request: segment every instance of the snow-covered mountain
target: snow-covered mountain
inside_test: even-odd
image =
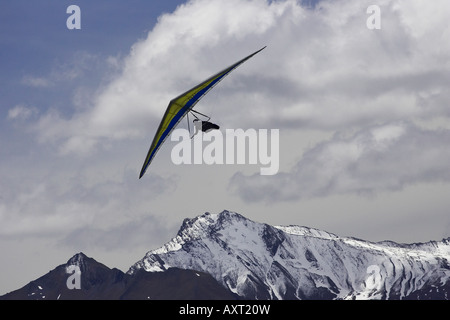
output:
[[[311,228],[298,226],[272,226],[250,220],[234,212],[224,211],[218,214],[207,213],[192,219],[185,219],[177,235],[161,248],[149,252],[125,273],[115,268],[110,268],[81,253],[75,255],[65,263],[23,287],[0,297],[0,300],[46,299],[102,299],[115,300],[122,299],[189,300],[278,299],[448,299],[450,295],[450,238],[441,241],[415,244],[402,244],[386,241],[376,243],[345,237]],[[72,287],[78,275],[79,288]]]
[[[441,241],[416,244],[399,244],[388,241],[375,243],[347,237],[342,237],[316,229],[298,226],[273,226],[252,221],[234,212],[224,211],[219,214],[206,213],[193,219],[185,219],[176,237],[162,247],[149,252],[129,269],[128,274],[132,275],[143,270],[148,271],[164,271],[173,267],[196,270],[211,274],[220,283],[234,293],[246,299],[447,299],[450,288],[450,238]]]

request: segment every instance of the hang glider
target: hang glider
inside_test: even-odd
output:
[[[166,139],[182,119],[190,112],[194,112],[203,115],[197,111],[193,110],[193,108],[204,95],[206,94],[226,76],[240,65],[267,47],[264,47],[257,51],[237,62],[220,72],[216,74],[182,94],[170,101],[152,142],[142,167],[139,178],[142,178],[157,152]]]

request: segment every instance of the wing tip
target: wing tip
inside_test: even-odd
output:
[[[143,168],[140,173],[139,175],[139,179],[141,179],[145,173],[145,169]]]
[[[260,49],[256,51],[247,58],[249,58],[257,54],[263,50],[267,47],[267,45],[265,46]]]
[[[265,46],[261,48],[261,49],[256,52],[257,53],[263,50],[268,46],[266,44]]]

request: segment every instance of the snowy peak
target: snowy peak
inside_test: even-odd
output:
[[[189,237],[193,239],[202,235],[210,233],[223,228],[232,223],[242,221],[250,221],[238,213],[225,210],[220,213],[216,214],[212,214],[208,212],[204,213],[204,214],[191,219],[185,218],[177,234],[177,235],[184,238]]]
[[[237,213],[226,210],[218,214],[212,214],[208,212],[204,213],[204,214],[191,219],[185,218],[176,236],[169,242],[162,247],[150,253],[155,253],[160,254],[179,250],[182,246],[201,239],[208,238],[215,239],[217,240],[223,237],[220,231],[226,230],[231,225],[235,230],[239,225],[242,228],[246,229],[250,223],[255,223]],[[158,267],[157,270],[152,271],[160,271]]]
[[[67,262],[68,265],[81,265],[83,264],[85,260],[90,259],[82,252],[80,252],[71,257]]]
[[[210,274],[220,283],[231,291],[247,299],[332,299],[373,298],[380,299],[413,297],[414,294],[421,294],[430,288],[441,287],[440,295],[445,296],[450,284],[450,246],[448,241],[426,243],[422,244],[400,245],[393,242],[383,242],[375,243],[353,238],[341,237],[318,229],[296,226],[273,226],[252,221],[234,212],[224,211],[218,214],[206,213],[192,219],[185,219],[176,237],[159,249],[148,252],[145,257],[132,266],[127,273],[132,274],[139,270],[152,271],[164,271],[172,267],[202,271]]]
[[[89,263],[93,263],[96,261],[91,258],[89,258],[83,253],[81,252],[76,254],[67,261],[66,266],[66,267],[75,266],[79,267],[79,269],[83,272],[87,270],[87,266]]]

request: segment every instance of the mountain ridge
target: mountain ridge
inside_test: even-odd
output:
[[[21,288],[0,297],[0,300],[45,299],[96,299],[117,300],[121,299],[232,300],[236,299],[257,300],[373,299],[448,299],[450,290],[450,238],[422,243],[402,244],[387,240],[378,242],[372,242],[350,237],[343,237],[319,229],[293,225],[285,226],[275,226],[253,221],[238,213],[225,210],[219,213],[212,214],[207,212],[193,218],[184,219],[176,235],[161,247],[149,251],[125,273],[118,269],[108,267],[87,256],[82,252],[75,254],[68,261]],[[68,288],[76,282],[78,268],[81,290]]]
[[[171,268],[164,273],[151,273],[143,271],[137,273],[133,276],[128,275],[116,268],[110,268],[81,252],[71,257],[66,263],[59,266],[21,288],[0,296],[0,300],[208,300],[234,300],[238,298],[220,285],[208,274],[199,271]],[[79,276],[77,288],[76,272]]]

